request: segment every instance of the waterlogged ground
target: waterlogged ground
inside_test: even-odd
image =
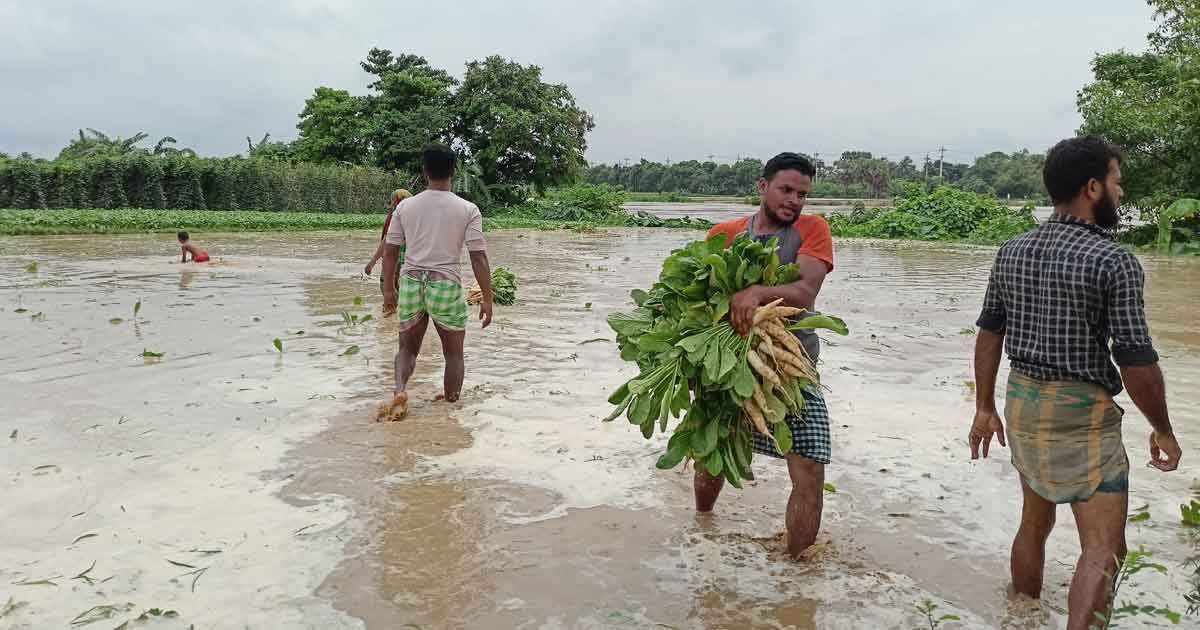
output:
[[[109,629],[155,606],[180,615],[136,627],[242,628],[928,628],[913,605],[930,598],[969,628],[1060,628],[1077,543],[1065,509],[1051,543],[1042,605],[1007,597],[1007,547],[1018,520],[1018,485],[1005,451],[987,462],[970,463],[963,439],[972,413],[970,335],[992,251],[925,244],[841,242],[820,306],[847,319],[853,336],[827,340],[823,368],[834,425],[834,455],[822,537],[810,557],[798,564],[783,556],[782,513],[788,490],[786,470],[774,461],[758,461],[759,482],[741,492],[729,488],[712,517],[696,518],[691,507],[690,474],[652,468],[664,439],[647,442],[625,421],[602,424],[607,394],[633,372],[618,360],[604,317],[626,305],[628,289],[650,285],[665,254],[698,233],[640,230],[490,234],[493,263],[513,268],[520,281],[518,305],[499,309],[494,327],[468,335],[468,392],[457,406],[431,402],[440,387],[440,350],[431,335],[415,379],[413,412],[405,423],[374,424],[373,407],[388,391],[396,327],[390,321],[348,325],[343,315],[378,314],[378,284],[358,274],[375,241],[372,234],[213,235],[203,240],[219,263],[200,267],[171,264],[176,249],[169,236],[0,239],[0,351],[0,628],[64,627],[90,609]],[[1167,476],[1138,465],[1147,459],[1145,422],[1127,401],[1126,441],[1133,466],[1133,508],[1148,504],[1152,520],[1130,527],[1130,546],[1143,546],[1170,569],[1167,576],[1139,575],[1130,599],[1183,610],[1192,545],[1179,524],[1178,504],[1190,498],[1200,439],[1193,423],[1200,409],[1200,335],[1192,324],[1200,299],[1198,262],[1148,258],[1147,301],[1185,454],[1182,471]]]

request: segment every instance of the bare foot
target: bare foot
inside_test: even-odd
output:
[[[376,418],[376,422],[393,422],[403,420],[407,412],[408,400],[408,396],[406,392],[400,392],[395,395],[391,403],[382,403],[377,407]]]
[[[454,403],[458,401],[460,396],[459,394],[448,395],[444,393],[443,394],[439,394],[434,398],[434,402],[439,402],[446,401],[444,402]]]

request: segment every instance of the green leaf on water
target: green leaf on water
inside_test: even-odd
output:
[[[592,310],[592,302],[587,302],[586,304],[585,302],[584,309],[587,310]]]
[[[823,483],[823,490],[827,493],[835,493],[837,492],[836,488],[833,484],[829,483]]]
[[[98,534],[94,533],[89,533],[80,536],[73,541],[72,545],[76,544],[83,540],[91,538],[98,537]]]
[[[340,356],[352,356],[360,352],[360,348],[358,345],[352,345],[346,349]]]
[[[128,603],[120,606],[112,605],[101,605],[93,607],[76,616],[69,624],[73,626],[82,626],[113,618],[116,615],[123,612],[127,612],[133,608],[133,603]]]
[[[0,619],[2,619],[10,614],[27,605],[28,605],[28,602],[20,601],[16,601],[10,596],[7,602],[0,610]]]
[[[363,297],[359,296],[355,296],[353,300],[353,303],[355,307],[359,307],[363,306],[364,302],[364,301]]]
[[[360,324],[364,324],[369,321],[373,320],[373,315],[369,314],[367,314],[360,319],[358,323]]]
[[[153,352],[145,349],[141,355],[143,358],[150,359],[158,359],[164,357],[166,353]]]
[[[172,565],[178,566],[184,568],[193,569],[197,569],[197,567],[192,565],[167,559],[165,560]]]
[[[38,269],[38,264],[36,261],[32,261],[23,269],[28,273],[37,273]]]
[[[283,352],[283,341],[276,337],[273,341],[273,345],[278,352],[281,353]]]
[[[134,304],[133,314],[135,319],[137,317],[141,309],[142,303],[140,299]]]
[[[27,313],[29,309],[22,307],[18,307],[20,308],[14,309],[14,313],[20,314]]]
[[[118,325],[122,324],[124,320],[121,318],[110,318],[109,323],[113,325]]]

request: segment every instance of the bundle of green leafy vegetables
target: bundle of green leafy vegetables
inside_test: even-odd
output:
[[[758,361],[753,339],[737,335],[728,320],[732,295],[755,284],[780,285],[796,281],[800,274],[795,264],[780,265],[777,239],[764,245],[742,234],[726,249],[723,234],[704,241],[697,241],[673,252],[664,262],[659,279],[649,291],[635,290],[630,294],[637,306],[632,312],[614,312],[607,321],[616,333],[622,359],[637,363],[640,374],[623,385],[608,400],[617,407],[605,421],[611,421],[623,414],[649,439],[657,429],[666,432],[670,419],[683,417],[675,427],[666,451],[657,461],[658,468],[671,469],[688,457],[714,476],[722,476],[737,488],[743,480],[752,480],[752,423],[742,414],[745,406],[762,408],[774,426],[773,436],[777,447],[783,454],[791,450],[792,437],[783,416],[802,409],[801,388],[816,385],[814,379],[790,378],[775,389],[761,382],[750,364]],[[789,330],[822,328],[849,334],[842,320],[824,315],[809,315],[787,325]],[[757,407],[750,399],[761,400],[765,405]]]
[[[514,304],[516,299],[516,279],[513,273],[504,267],[497,267],[492,273],[491,277],[493,293],[493,299],[495,303],[506,306]]]

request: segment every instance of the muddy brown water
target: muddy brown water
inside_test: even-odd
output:
[[[0,606],[12,597],[18,608],[0,618],[0,627],[62,627],[93,606],[114,606],[110,626],[151,607],[171,608],[198,628],[918,628],[923,622],[913,605],[927,598],[965,619],[959,627],[1059,628],[1077,543],[1065,511],[1049,546],[1045,597],[1040,605],[1007,597],[1007,550],[1019,516],[1018,482],[1002,448],[987,461],[971,463],[963,440],[972,414],[970,335],[994,250],[924,244],[838,241],[837,269],[827,282],[819,306],[848,320],[852,336],[827,339],[823,368],[834,425],[834,454],[822,537],[805,562],[787,560],[781,540],[787,471],[772,461],[756,461],[759,480],[743,491],[727,489],[710,518],[693,514],[689,473],[653,469],[665,437],[647,442],[624,421],[602,424],[607,394],[634,372],[618,360],[604,317],[627,306],[628,290],[650,285],[665,254],[697,233],[639,230],[595,232],[502,232],[489,235],[492,260],[519,276],[519,304],[499,309],[492,329],[469,332],[466,394],[456,406],[431,401],[440,387],[440,349],[431,334],[414,379],[412,413],[404,423],[375,424],[370,415],[389,390],[395,323],[344,324],[341,312],[378,315],[378,284],[360,275],[375,238],[370,234],[210,235],[203,244],[219,258],[215,266],[174,265],[171,236],[9,238],[0,240],[0,523]],[[1130,545],[1144,547],[1169,568],[1167,576],[1139,574],[1136,600],[1183,609],[1192,544],[1179,524],[1178,504],[1190,499],[1199,437],[1190,430],[1200,406],[1200,338],[1191,322],[1200,298],[1198,261],[1147,257],[1147,304],[1185,454],[1182,470],[1169,476],[1134,465],[1131,506],[1149,505],[1152,520],[1129,528]],[[1127,401],[1126,441],[1132,462],[1146,461],[1146,423]],[[162,359],[143,359],[142,349],[166,353]]]

